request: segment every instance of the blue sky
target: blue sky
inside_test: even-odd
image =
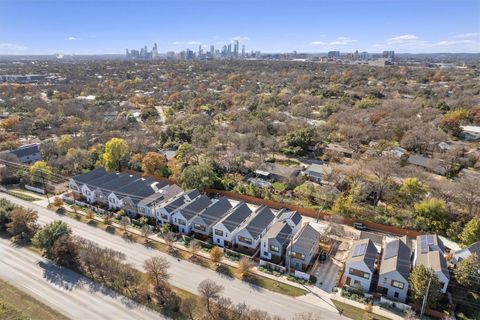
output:
[[[0,0],[0,54],[40,54],[73,53],[82,54],[123,53],[126,48],[138,48],[146,44],[150,48],[156,41],[160,52],[182,50],[188,48],[197,49],[199,44],[220,46],[237,38],[246,45],[247,51],[258,50],[265,52],[325,52],[330,50],[379,52],[383,50],[394,50],[398,52],[480,52],[480,0],[367,0],[290,1],[250,0],[175,0],[137,0]]]

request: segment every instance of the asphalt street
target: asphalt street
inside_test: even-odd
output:
[[[198,284],[205,279],[210,279],[224,287],[224,296],[228,297],[235,303],[246,303],[249,307],[259,309],[289,319],[293,318],[296,313],[311,312],[323,319],[346,319],[333,308],[327,298],[309,294],[303,297],[295,298],[269,291],[264,289],[221,274],[214,271],[186,261],[177,259],[169,255],[111,234],[68,217],[57,214],[41,206],[2,193],[0,196],[20,205],[38,211],[40,224],[45,224],[55,220],[62,220],[70,225],[74,234],[95,242],[101,246],[110,248],[126,254],[127,262],[142,270],[144,261],[150,257],[159,256],[166,258],[170,265],[169,272],[171,276],[170,283],[175,286],[188,291],[196,293]]]

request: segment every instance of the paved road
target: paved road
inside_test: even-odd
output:
[[[95,242],[102,246],[122,252],[126,255],[127,261],[137,268],[142,269],[145,260],[154,256],[162,256],[170,262],[170,271],[172,285],[191,292],[195,292],[199,283],[206,279],[210,279],[224,286],[224,295],[230,298],[235,303],[245,303],[251,307],[262,310],[291,320],[296,313],[311,312],[325,319],[331,320],[338,319],[347,319],[341,315],[331,306],[330,302],[311,294],[299,298],[295,298],[272,292],[220,274],[208,269],[183,260],[179,261],[174,257],[136,243],[129,242],[121,237],[110,234],[102,230],[95,228],[71,218],[59,215],[47,209],[26,201],[1,193],[0,196],[25,207],[39,211],[39,224],[45,224],[55,220],[63,220],[71,226],[74,234]]]
[[[72,319],[84,320],[105,319],[117,320],[122,319],[165,319],[158,314],[145,308],[126,298],[104,287],[99,285],[80,275],[67,269],[58,266],[39,256],[35,253],[23,248],[16,247],[8,240],[0,239],[0,277],[21,290]]]

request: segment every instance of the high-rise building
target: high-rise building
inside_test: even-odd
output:
[[[152,51],[152,58],[156,59],[158,56],[158,50],[157,43],[154,43],[154,45]]]
[[[215,49],[214,45],[211,45],[210,48],[210,54],[213,58],[215,54]]]
[[[383,51],[382,56],[384,58],[394,60],[395,56],[395,52],[393,50],[391,51]]]
[[[239,40],[235,40],[234,45],[234,57],[238,57],[239,51]]]
[[[330,51],[327,53],[327,57],[330,58],[339,58],[340,56],[340,52],[338,51]]]
[[[242,58],[245,58],[246,52],[246,50],[245,45],[242,45],[242,53],[241,54]]]

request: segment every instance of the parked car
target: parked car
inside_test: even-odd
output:
[[[353,226],[355,229],[365,231],[367,230],[367,226],[362,223],[354,223]]]
[[[319,256],[319,262],[323,264],[324,263],[327,261],[328,257],[327,253],[325,252],[321,252]]]

